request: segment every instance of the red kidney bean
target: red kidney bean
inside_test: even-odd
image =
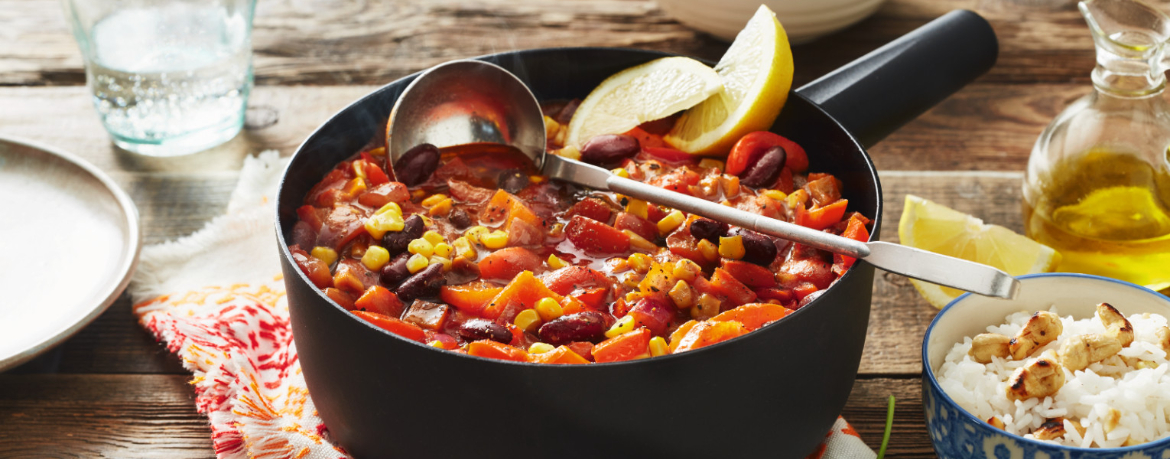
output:
[[[638,140],[631,136],[612,134],[594,136],[581,147],[581,161],[596,165],[615,164],[621,160],[635,155],[641,150]]]
[[[417,214],[413,214],[404,221],[404,228],[400,231],[396,231],[386,232],[382,240],[382,246],[393,256],[406,251],[409,244],[412,240],[422,237],[425,231],[425,224],[421,217]]]
[[[456,331],[460,337],[468,341],[474,341],[486,339],[509,345],[513,338],[512,333],[504,326],[488,320],[476,318],[462,323]]]
[[[587,311],[562,316],[543,324],[538,331],[538,335],[542,341],[554,345],[561,345],[576,341],[583,341],[598,342],[604,337],[604,333],[608,327],[605,313],[594,311]]]
[[[381,275],[380,282],[385,286],[392,289],[396,287],[409,277],[410,273],[407,267],[407,262],[412,254],[403,252],[385,264],[381,270]]]
[[[745,252],[743,259],[744,261],[767,267],[774,261],[777,255],[776,245],[770,237],[748,230],[741,228],[735,228],[728,234],[741,236]]]
[[[394,165],[395,177],[402,183],[408,186],[414,186],[424,183],[438,168],[441,155],[438,148],[432,144],[424,143],[407,150]]]
[[[756,161],[754,165],[750,165],[741,177],[741,183],[747,186],[755,188],[771,185],[775,181],[786,162],[787,154],[783,147],[775,146],[763,152],[765,153]]]
[[[449,222],[457,229],[463,229],[469,227],[472,222],[470,216],[462,209],[454,209],[448,217]]]
[[[500,174],[497,182],[498,188],[510,193],[515,194],[529,185],[529,176],[519,169],[510,169],[504,171]]]
[[[437,295],[440,287],[446,283],[443,273],[443,265],[439,264],[431,264],[422,270],[409,277],[397,288],[395,292],[402,302],[410,302],[419,298]]]
[[[697,239],[705,239],[714,243],[718,244],[718,238],[726,235],[728,228],[728,224],[705,218],[700,218],[692,221],[689,228],[691,235]]]

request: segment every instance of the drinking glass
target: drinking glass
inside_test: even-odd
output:
[[[247,99],[252,85],[251,32],[255,0],[64,0],[64,6],[85,63],[87,82],[97,112],[115,144],[128,151],[151,156],[176,156],[200,151],[227,142],[241,130]]]

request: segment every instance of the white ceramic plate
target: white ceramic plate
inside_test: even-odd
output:
[[[125,289],[137,263],[141,242],[137,210],[130,198],[102,171],[74,155],[28,141],[0,138],[0,293],[0,371],[19,365],[70,337],[101,314]]]

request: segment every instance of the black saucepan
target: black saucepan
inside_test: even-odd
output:
[[[360,320],[326,298],[297,268],[286,247],[296,213],[309,189],[339,162],[357,151],[382,130],[395,100],[415,76],[409,76],[378,89],[331,117],[302,144],[290,162],[279,193],[277,230],[296,346],[312,397],[333,438],[356,457],[594,458],[599,457],[804,457],[818,444],[844,406],[856,376],[868,324],[874,267],[861,262],[813,302],[777,323],[748,335],[692,352],[625,363],[559,366],[502,362],[441,351],[397,337]],[[772,130],[800,143],[809,153],[812,171],[830,172],[842,180],[851,208],[874,220],[874,239],[881,221],[882,196],[876,170],[864,149],[992,67],[998,50],[994,33],[984,19],[969,11],[955,11],[798,90],[790,98]],[[520,51],[482,57],[519,75],[541,100],[581,98],[608,75],[665,54],[627,49],[570,48]]]

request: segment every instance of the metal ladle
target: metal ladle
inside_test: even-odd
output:
[[[528,87],[513,74],[496,65],[476,60],[460,60],[438,65],[420,74],[404,91],[395,103],[387,130],[390,164],[394,166],[407,150],[422,143],[443,147],[482,142],[507,144],[517,148],[532,160],[536,168],[549,177],[601,190],[607,190],[831,252],[862,259],[883,270],[941,285],[988,296],[1014,298],[1019,288],[1018,281],[1003,271],[981,264],[887,242],[862,242],[755,214],[618,176],[600,167],[546,153],[545,125],[539,103]]]

